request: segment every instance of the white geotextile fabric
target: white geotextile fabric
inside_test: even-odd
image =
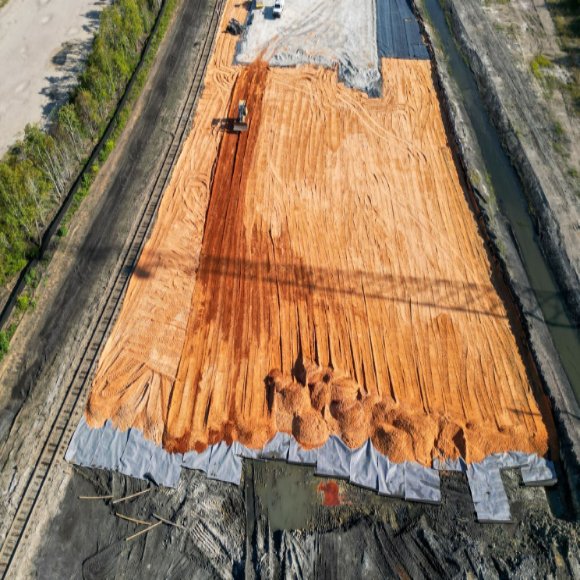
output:
[[[350,471],[351,449],[343,443],[339,437],[332,435],[319,450],[318,455],[315,473],[318,475],[337,478],[350,479]]]
[[[248,65],[260,56],[274,66],[295,66],[301,64],[313,64],[329,67],[338,66],[340,78],[350,87],[371,93],[380,89],[380,75],[377,44],[376,17],[376,5],[374,0],[359,0],[355,3],[350,0],[287,0],[281,19],[272,18],[273,0],[267,0],[263,10],[254,10],[238,46],[236,62]]]
[[[500,469],[521,467],[522,479],[526,485],[552,485],[557,481],[553,463],[535,455],[518,452],[500,453],[489,456],[481,462],[467,465],[463,460],[434,460],[432,470],[413,462],[394,463],[375,449],[371,441],[367,440],[360,448],[352,450],[337,436],[332,435],[321,448],[308,450],[302,449],[292,435],[278,432],[261,450],[247,448],[238,442],[229,445],[224,442],[210,446],[200,453],[193,451],[182,454],[171,454],[147,439],[138,430],[118,431],[109,420],[99,429],[90,429],[83,416],[72,438],[65,456],[66,460],[79,465],[114,470],[133,477],[149,480],[158,485],[173,487],[177,486],[182,468],[202,471],[211,479],[240,485],[243,467],[242,459],[280,460],[292,463],[315,465],[317,475],[346,479],[356,485],[376,491],[382,495],[398,497],[413,501],[436,503],[441,501],[439,470],[461,471],[466,473],[478,520],[482,522],[509,522],[511,518],[509,503],[501,478]]]
[[[430,468],[427,468],[414,462],[405,462],[405,500],[430,503],[436,504],[441,502],[440,480],[438,471]]]

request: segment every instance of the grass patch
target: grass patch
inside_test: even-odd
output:
[[[10,342],[17,328],[17,324],[13,322],[6,330],[0,331],[0,363],[5,355],[9,352]]]
[[[553,64],[549,58],[542,54],[538,54],[531,60],[530,67],[532,72],[535,78],[539,80],[544,80],[545,70],[552,68]]]
[[[575,115],[580,115],[580,0],[547,0],[547,5],[553,19],[557,34],[559,43],[561,48],[566,54],[565,62],[561,63],[567,68],[571,75],[571,80],[564,87],[564,93]]]

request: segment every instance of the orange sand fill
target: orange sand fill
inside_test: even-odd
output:
[[[304,447],[318,447],[334,432],[353,448],[371,437],[376,447],[395,461],[416,460],[427,465],[438,455],[476,461],[493,452],[513,449],[545,454],[548,434],[502,301],[492,281],[490,261],[463,191],[447,140],[428,61],[383,61],[384,98],[373,100],[338,83],[336,72],[310,67],[271,69],[259,62],[245,69],[228,66],[234,52],[231,37],[220,36],[192,130],[162,203],[154,232],[138,264],[119,318],[102,355],[87,409],[87,421],[95,428],[110,418],[118,428],[136,427],[170,451],[199,450],[224,438],[260,448],[277,431],[291,432]],[[221,133],[215,120],[234,116],[239,98],[248,100],[250,131],[240,135]],[[236,16],[241,9],[230,4],[223,19]]]

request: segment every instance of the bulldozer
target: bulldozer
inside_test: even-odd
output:
[[[247,117],[248,115],[247,105],[245,100],[240,100],[238,106],[238,115],[233,124],[233,131],[238,133],[247,131],[248,129]]]

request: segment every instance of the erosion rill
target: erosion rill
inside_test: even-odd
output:
[[[159,210],[158,222],[133,275],[120,315],[100,359],[86,414],[86,422],[96,430],[109,420],[118,430],[137,429],[149,440],[171,452],[203,451],[210,444],[238,442],[259,450],[278,432],[290,433],[305,450],[321,447],[333,433],[353,449],[370,438],[375,448],[394,462],[414,461],[429,467],[437,457],[478,462],[495,452],[516,451],[546,455],[554,428],[539,384],[510,323],[509,305],[472,211],[446,135],[430,62],[427,58],[381,58],[377,74],[345,74],[338,44],[324,52],[337,68],[321,68],[301,53],[297,67],[275,68],[276,53],[266,55],[259,41],[251,65],[233,65],[236,39],[220,33],[191,133]],[[235,117],[240,98],[248,102],[249,130],[241,134],[223,132],[223,121]],[[277,29],[277,40],[293,33],[292,24],[304,8],[299,2],[285,11],[288,30]],[[221,22],[246,19],[246,8],[229,1]],[[321,0],[310,27],[322,26],[329,3]],[[369,78],[368,92],[352,89],[341,80]],[[269,21],[256,15],[247,35],[266,30]],[[363,2],[376,36],[374,2]],[[346,12],[343,0],[336,7],[337,18]]]

